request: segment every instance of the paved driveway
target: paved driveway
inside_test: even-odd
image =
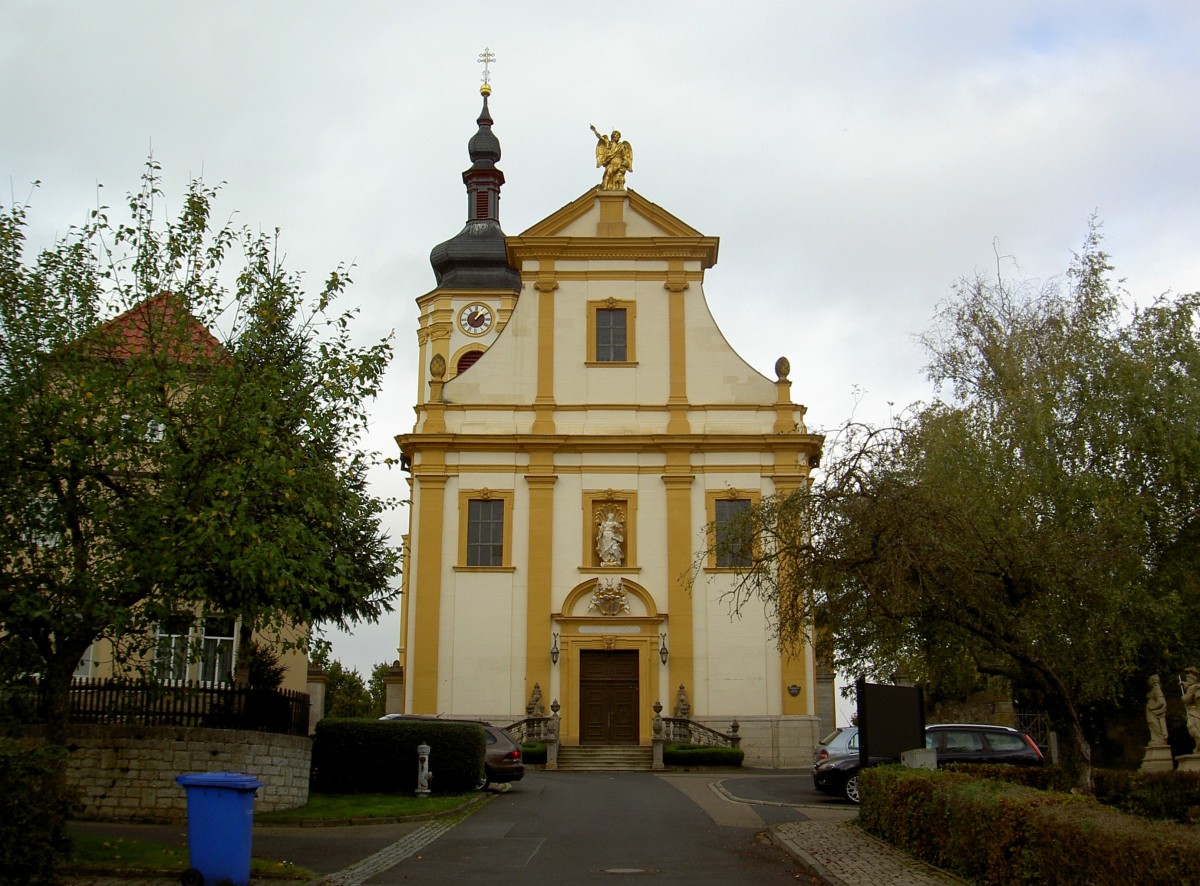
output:
[[[388,868],[350,870],[330,881],[348,886],[412,883],[471,883],[516,884],[611,882],[613,877],[649,877],[660,883],[719,884],[808,882],[793,860],[762,836],[773,819],[799,821],[808,818],[801,806],[765,805],[750,794],[787,796],[789,780],[775,775],[732,779],[720,773],[675,774],[532,771],[520,783],[404,859],[381,859]],[[854,809],[842,810],[843,817],[854,815]],[[723,788],[721,781],[738,782]]]

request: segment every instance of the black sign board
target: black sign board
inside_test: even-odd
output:
[[[921,688],[868,683],[860,679],[856,684],[859,734],[859,750],[861,765],[866,766],[871,759],[890,758],[899,761],[903,752],[925,747],[923,694]]]

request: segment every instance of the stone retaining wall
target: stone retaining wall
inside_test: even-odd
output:
[[[186,818],[186,794],[173,780],[179,774],[224,771],[249,772],[265,784],[256,794],[255,810],[260,811],[294,808],[307,803],[311,760],[311,738],[230,730],[163,727],[91,726],[71,726],[68,783],[79,791],[81,817],[92,819],[178,821]]]
[[[768,768],[811,768],[813,751],[822,736],[820,718],[813,716],[731,716],[722,717],[692,717],[698,722],[720,732],[728,733],[733,718],[739,721],[740,748],[745,752],[744,766]]]

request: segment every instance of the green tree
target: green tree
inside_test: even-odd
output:
[[[372,714],[376,716],[383,716],[386,712],[386,677],[391,666],[386,662],[379,662],[373,668],[368,683],[368,688],[372,703]]]
[[[788,645],[812,636],[839,669],[882,680],[899,669],[941,686],[968,686],[977,674],[1005,675],[1017,688],[1037,692],[1068,739],[1063,748],[1082,785],[1090,785],[1091,750],[1081,716],[1087,705],[1120,699],[1140,709],[1145,678],[1160,669],[1176,673],[1200,654],[1199,588],[1194,566],[1200,551],[1200,297],[1164,296],[1145,309],[1126,307],[1094,226],[1066,276],[1042,287],[978,278],[961,282],[922,341],[930,357],[929,375],[941,397],[911,407],[886,428],[847,423],[833,444],[816,484],[789,497],[769,499],[747,517],[757,556],[740,577],[735,605],[759,596],[775,606],[781,640]]]
[[[325,717],[367,717],[376,716],[372,697],[362,676],[357,669],[346,669],[340,661],[334,660],[324,668],[327,679],[325,691]]]
[[[55,245],[26,259],[27,207],[16,205],[0,214],[0,511],[0,677],[40,674],[48,738],[64,743],[72,672],[90,643],[107,637],[126,661],[151,658],[154,626],[174,613],[207,610],[239,617],[245,640],[253,630],[299,645],[311,623],[374,620],[387,608],[399,562],[378,522],[388,503],[368,492],[365,474],[376,458],[359,447],[368,401],[376,395],[391,349],[388,340],[356,347],[349,334],[354,312],[336,313],[332,305],[350,281],[341,267],[308,299],[299,276],[283,269],[275,238],[211,223],[214,190],[194,181],[175,221],[160,221],[158,168],[149,162],[140,189],[128,198],[129,220],[112,223],[104,207]],[[224,265],[236,253],[237,270]]]

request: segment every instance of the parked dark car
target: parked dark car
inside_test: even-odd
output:
[[[462,720],[397,714],[385,714],[380,720],[437,720],[441,722],[467,723],[481,727],[485,735],[485,774],[478,788],[483,790],[493,783],[506,783],[522,780],[524,773],[524,768],[521,747],[505,730],[483,721]]]
[[[1017,765],[1044,766],[1044,755],[1029,735],[1009,727],[962,724],[937,724],[926,727],[926,747],[936,749],[939,765],[958,762],[967,763],[1004,763]]]
[[[925,746],[937,751],[938,766],[953,762],[968,763],[1000,763],[1034,766],[1044,766],[1043,754],[1034,741],[1026,734],[1010,727],[972,724],[937,724],[926,727]],[[834,795],[841,794],[854,803],[859,803],[858,777],[861,767],[860,755],[856,753],[834,756],[816,762],[813,768],[814,787],[822,792]],[[897,762],[893,757],[870,757],[867,765]]]

